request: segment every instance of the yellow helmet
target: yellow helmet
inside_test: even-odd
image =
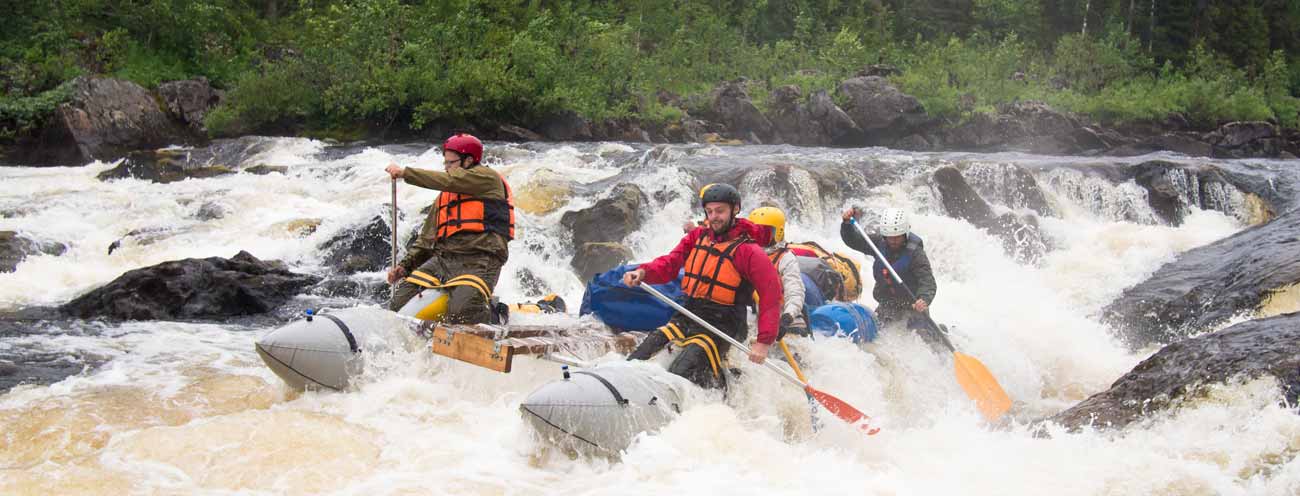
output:
[[[785,215],[780,209],[773,207],[761,207],[754,210],[749,214],[748,219],[755,224],[760,225],[769,226],[773,228],[773,242],[784,242],[784,237]]]

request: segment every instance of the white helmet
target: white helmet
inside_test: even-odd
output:
[[[910,227],[906,214],[902,209],[894,208],[890,208],[883,210],[880,214],[878,224],[878,231],[881,236],[898,236],[908,234]]]

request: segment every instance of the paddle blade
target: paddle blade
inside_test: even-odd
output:
[[[994,422],[1001,418],[1011,407],[1012,401],[986,367],[977,359],[959,352],[954,352],[954,363],[957,381],[966,392],[968,396],[976,402],[977,407],[988,421]]]
[[[868,435],[873,435],[879,432],[879,428],[871,427],[867,422],[871,419],[859,410],[836,397],[805,384],[805,391],[828,411],[848,423],[857,427]]]

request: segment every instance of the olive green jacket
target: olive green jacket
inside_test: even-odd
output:
[[[435,254],[446,255],[480,255],[494,257],[503,265],[508,258],[508,239],[500,234],[488,232],[479,233],[461,232],[439,241],[435,239],[437,220],[437,197],[417,237],[410,246],[407,254],[399,264],[409,272],[417,268]],[[445,172],[405,167],[403,174],[404,182],[414,186],[448,192],[467,194],[489,200],[506,200],[508,196],[504,179],[494,170],[481,164],[465,169],[457,169],[451,172]]]

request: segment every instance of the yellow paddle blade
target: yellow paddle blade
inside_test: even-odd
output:
[[[966,392],[968,396],[976,402],[978,408],[988,421],[992,422],[996,421],[1010,409],[1013,402],[984,365],[978,359],[959,352],[954,352],[954,364],[957,381]]]

